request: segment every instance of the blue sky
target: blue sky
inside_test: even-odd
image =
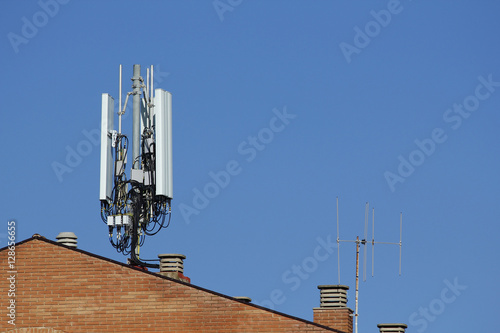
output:
[[[360,284],[359,332],[375,332],[377,322],[402,322],[409,325],[407,332],[475,331],[479,322],[483,331],[495,331],[499,289],[496,277],[500,272],[497,251],[500,154],[498,150],[500,117],[500,49],[498,45],[500,3],[492,1],[360,1],[247,0],[134,2],[130,1],[41,1],[3,1],[0,50],[4,66],[0,132],[2,136],[1,219],[5,222],[0,241],[4,243],[8,220],[16,219],[18,241],[38,233],[53,240],[60,231],[73,231],[78,235],[79,248],[120,261],[127,260],[108,244],[106,227],[99,218],[99,145],[92,134],[99,130],[101,94],[106,92],[118,99],[118,66],[124,65],[124,93],[131,90],[132,65],[155,66],[155,85],[173,93],[174,191],[172,226],[147,240],[140,253],[151,259],[160,253],[185,253],[185,273],[194,284],[230,295],[251,297],[255,303],[312,321],[312,308],[320,305],[317,285],[338,283],[335,198],[339,196],[341,240],[363,236],[365,201],[376,210],[376,241],[399,242],[399,213],[403,212],[403,276],[398,276],[398,246],[376,245],[375,276]],[[340,248],[341,282],[350,286],[349,307],[354,308],[355,245],[342,243]],[[229,167],[234,171],[227,182],[215,187],[213,177]],[[125,131],[131,134],[131,117],[124,118]],[[212,190],[205,201],[196,195]],[[65,166],[59,173],[54,165]]]

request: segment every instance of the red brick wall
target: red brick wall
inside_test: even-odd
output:
[[[11,330],[7,331],[10,333],[66,333],[63,331],[57,330],[50,328],[20,328]]]
[[[314,308],[314,322],[337,329],[347,333],[353,333],[353,319],[352,315],[353,311],[349,308]]]
[[[0,331],[32,332],[19,328],[47,328],[47,330],[33,330],[33,332],[155,332],[327,332],[332,330],[307,321],[236,301],[219,294],[150,274],[81,252],[72,250],[41,239],[33,239],[16,246],[16,327],[8,324],[7,309],[9,284],[7,280],[7,250],[0,251]]]

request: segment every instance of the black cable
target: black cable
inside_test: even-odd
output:
[[[113,201],[111,205],[105,202],[101,203],[101,219],[107,224],[108,215],[131,215],[130,225],[123,225],[120,229],[120,238],[118,238],[118,227],[115,242],[111,233],[110,242],[117,251],[130,256],[131,263],[144,267],[159,268],[158,264],[147,263],[144,261],[158,261],[158,259],[142,260],[138,258],[135,252],[137,248],[145,243],[146,237],[154,235],[164,228],[169,227],[171,220],[171,205],[170,200],[162,196],[156,196],[156,162],[155,157],[156,145],[152,136],[153,129],[145,128],[142,137],[142,154],[131,161],[134,168],[139,162],[148,180],[147,185],[142,182],[127,179],[125,172],[125,163],[127,159],[129,142],[127,136],[119,134],[112,152],[115,161],[114,168],[114,183],[111,196]],[[123,162],[118,166],[118,160]]]

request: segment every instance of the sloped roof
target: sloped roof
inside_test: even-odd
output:
[[[45,252],[46,256],[50,256],[50,252],[54,252],[56,257],[49,258],[54,262],[48,262],[44,263],[39,266],[29,267],[36,272],[28,274],[26,271],[21,278],[34,280],[39,275],[43,276],[44,272],[50,272],[51,268],[57,267],[57,269],[66,265],[68,270],[75,270],[73,287],[78,284],[78,281],[81,276],[77,270],[93,270],[91,273],[87,272],[87,276],[95,275],[92,288],[99,288],[99,281],[108,281],[108,274],[113,274],[113,279],[123,282],[122,279],[129,279],[130,284],[134,279],[134,283],[141,276],[154,278],[154,280],[149,279],[145,280],[143,278],[141,283],[146,284],[148,289],[142,289],[136,293],[137,298],[141,300],[146,295],[151,298],[158,297],[166,297],[161,280],[169,281],[169,286],[184,286],[181,294],[186,293],[185,287],[195,291],[202,296],[216,301],[224,299],[230,301],[231,303],[224,302],[224,306],[235,307],[241,315],[242,320],[252,321],[254,317],[247,316],[250,314],[255,317],[256,309],[260,317],[270,313],[269,318],[275,318],[277,324],[284,320],[289,325],[289,320],[294,321],[296,325],[307,327],[307,331],[315,331],[320,332],[324,331],[341,332],[341,331],[303,319],[240,300],[234,298],[193,284],[177,280],[152,272],[147,271],[98,255],[79,249],[72,248],[53,241],[36,234],[31,237],[16,244],[16,252],[22,252],[22,256],[16,259],[19,263],[28,259],[38,260],[42,254],[36,254],[37,250]],[[24,290],[26,297],[34,297],[32,293],[40,294],[44,292],[30,287],[30,292]],[[0,248],[0,261],[5,260],[8,247]],[[20,313],[29,306],[28,302],[24,305],[21,299],[18,300]],[[127,293],[132,295],[127,298],[134,297],[134,289],[136,285],[131,284],[130,289],[127,289]],[[56,278],[53,273],[49,273],[46,278]],[[64,329],[60,324],[51,326],[60,329]],[[81,278],[81,283],[86,283],[88,279]],[[114,292],[122,292],[124,288],[118,287],[119,291]],[[207,303],[208,307],[214,306],[213,309],[218,307]],[[29,251],[19,251],[24,248]],[[171,311],[178,311],[174,307]],[[29,281],[24,286],[30,285]],[[109,297],[113,297],[111,291]],[[174,288],[169,288],[174,292]],[[76,257],[75,258],[75,254],[80,254]],[[105,287],[109,288],[109,284]],[[121,298],[126,298],[126,295]]]

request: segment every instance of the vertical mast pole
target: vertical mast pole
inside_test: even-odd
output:
[[[374,238],[374,233],[375,229],[374,224],[374,207],[372,210],[372,278],[374,275],[374,243],[375,245]]]
[[[122,105],[122,66],[120,63],[119,68],[119,107],[118,111],[119,119],[119,129],[118,133],[121,134],[122,126],[122,109],[121,111]]]
[[[153,102],[154,92],[154,69],[153,65],[151,65],[150,70],[151,75],[150,78],[150,102],[153,106],[151,109],[150,114],[150,124],[154,125],[153,119],[154,115],[154,100]]]
[[[359,236],[357,236],[356,243],[356,280],[355,285],[356,283],[355,298],[355,333],[358,333],[358,301],[359,281],[359,246],[360,242],[359,240]]]
[[[133,67],[133,75],[132,79],[133,83],[132,88],[133,86],[133,135],[132,166],[133,169],[142,169],[139,162],[136,167],[135,163],[140,161],[137,160],[140,155],[140,150],[141,136],[140,129],[141,125],[140,120],[140,95],[141,91],[140,72],[140,65],[136,64]]]
[[[399,275],[401,275],[401,261],[402,243],[402,213],[401,211],[400,218],[400,234],[399,251],[400,252],[399,259]]]
[[[336,200],[337,216],[337,244],[338,262],[338,283],[340,286],[340,249],[339,230],[339,201],[337,196]]]

